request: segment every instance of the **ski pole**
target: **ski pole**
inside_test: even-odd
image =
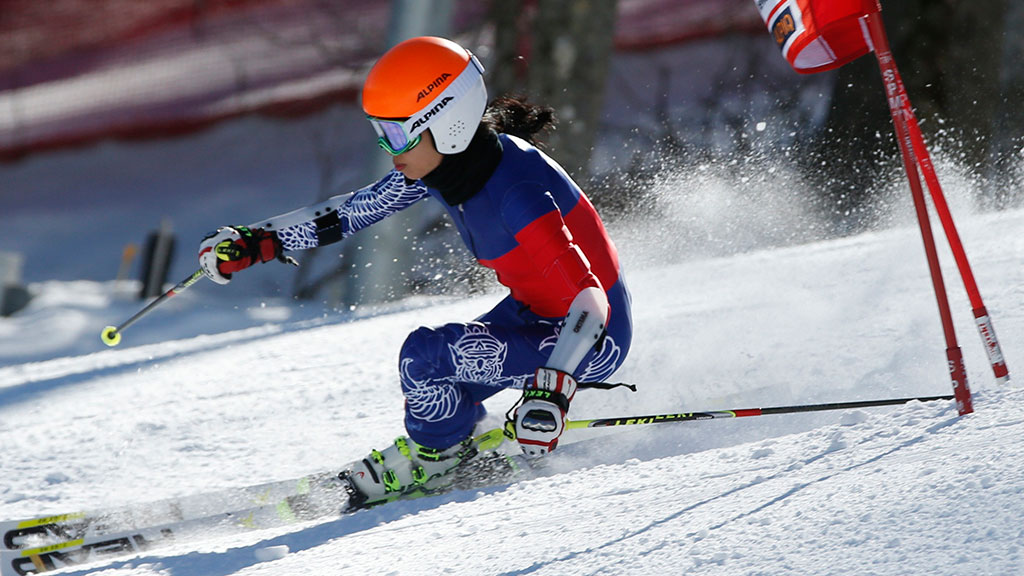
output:
[[[154,300],[122,324],[118,326],[108,326],[102,331],[101,336],[102,341],[108,346],[113,347],[118,345],[121,340],[121,332],[122,332],[163,302],[188,288],[203,277],[203,271],[199,269]]]
[[[861,408],[906,404],[913,401],[925,402],[955,399],[954,395],[859,401],[744,409],[700,412],[603,418],[586,420],[571,420],[566,423],[566,429],[595,428],[617,426],[639,425],[717,419],[736,418],[753,416]]]

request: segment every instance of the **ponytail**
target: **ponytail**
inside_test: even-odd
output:
[[[492,101],[488,106],[483,117],[483,123],[495,131],[519,137],[533,145],[538,145],[537,136],[553,128],[556,121],[553,108],[529,103],[524,96],[501,96]]]

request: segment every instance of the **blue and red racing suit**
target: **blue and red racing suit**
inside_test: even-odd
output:
[[[616,249],[589,199],[558,164],[530,144],[516,137],[500,134],[501,155],[496,167],[478,191],[455,205],[448,203],[439,191],[394,171],[372,185],[355,192],[336,209],[303,223],[276,230],[285,250],[303,249],[338,241],[428,196],[436,198],[451,216],[463,241],[479,263],[495,271],[498,281],[511,291],[497,306],[474,321],[417,329],[404,342],[399,361],[401,386],[406,399],[406,428],[411,439],[425,446],[445,449],[468,436],[482,413],[481,402],[504,388],[522,387],[538,367],[545,365],[559,335],[560,324],[580,290],[596,286],[606,293],[610,307],[605,338],[586,355],[573,374],[580,381],[604,381],[621,365],[630,347],[632,328],[630,297],[620,270]]]

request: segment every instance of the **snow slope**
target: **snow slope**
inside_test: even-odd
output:
[[[598,431],[570,430],[547,478],[409,502],[280,529],[183,542],[140,556],[67,571],[71,574],[141,575],[366,574],[925,574],[1023,574],[1024,390],[994,384],[951,258],[942,249],[948,289],[975,399],[976,414],[960,418],[950,402],[914,403],[896,408],[748,418]],[[402,403],[395,376],[397,352],[405,334],[420,325],[475,317],[500,298],[422,299],[346,313],[328,312],[272,299],[242,297],[203,281],[133,327],[119,349],[101,350],[99,331],[139,309],[110,282],[52,281],[32,285],[38,295],[26,311],[0,321],[3,365],[0,371],[0,515],[3,519],[142,501],[290,477],[340,466],[400,434]],[[628,271],[635,304],[636,337],[632,354],[615,379],[639,384],[639,391],[586,391],[578,394],[571,415],[580,418],[950,394],[941,332],[917,228],[902,227],[856,237]],[[1024,212],[958,216],[960,230],[1011,370],[1020,369],[1024,319]],[[489,400],[487,425],[497,425],[516,395],[507,391]]]

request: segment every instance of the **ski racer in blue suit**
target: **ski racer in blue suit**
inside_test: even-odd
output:
[[[465,244],[480,264],[491,269],[510,292],[497,306],[473,321],[419,328],[408,336],[399,356],[399,375],[405,399],[406,437],[352,465],[345,474],[358,500],[368,505],[443,483],[444,475],[474,455],[472,432],[483,411],[481,401],[506,388],[523,388],[523,397],[515,412],[515,432],[525,454],[536,457],[556,448],[578,381],[604,381],[622,364],[632,342],[631,304],[614,245],[592,203],[565,171],[531,143],[535,135],[553,124],[552,110],[511,98],[499,98],[487,108],[482,66],[471,53],[452,41],[423,36],[399,44],[381,58],[367,76],[362,105],[379,137],[378,144],[393,156],[394,169],[373,185],[318,205],[274,218],[260,228],[224,227],[201,242],[199,258],[204,272],[216,282],[227,283],[232,274],[255,263],[283,258],[282,253],[335,243],[427,197],[434,198],[446,209]]]

